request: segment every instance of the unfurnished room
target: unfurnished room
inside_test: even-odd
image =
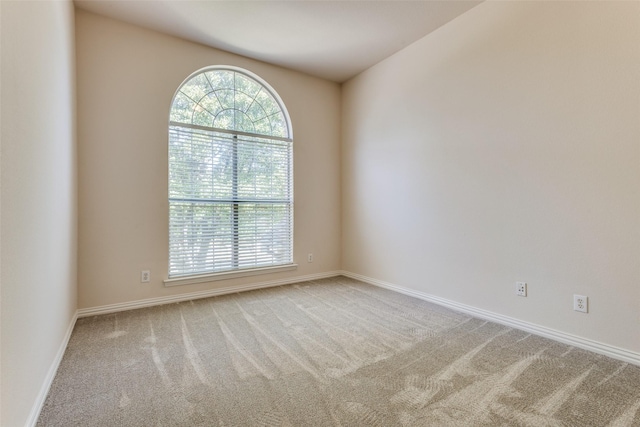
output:
[[[0,0],[0,423],[1,427],[66,426],[640,426],[640,1],[382,1]]]

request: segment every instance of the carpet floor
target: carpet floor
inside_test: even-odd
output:
[[[640,426],[640,367],[449,310],[417,299],[342,277],[328,279],[79,319],[40,416],[38,426],[533,426]]]

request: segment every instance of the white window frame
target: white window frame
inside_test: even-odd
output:
[[[171,268],[172,253],[171,214],[169,215],[169,270],[168,279],[164,280],[165,286],[172,286],[207,282],[212,281],[293,270],[298,267],[293,261],[293,206],[293,141],[290,117],[282,100],[274,89],[265,81],[253,73],[241,68],[230,66],[212,66],[198,70],[185,79],[177,89],[171,104],[169,124],[169,141],[176,129],[196,132],[201,131],[219,135],[226,135],[232,138],[236,145],[239,138],[246,140],[257,138],[290,143],[288,163],[289,213],[289,257],[287,262],[273,265],[259,265],[241,269],[237,261],[238,253],[237,238],[239,231],[239,217],[237,211],[239,200],[236,195],[227,203],[233,206],[235,220],[233,227],[234,236],[232,246],[234,260],[231,267],[218,271],[201,271],[182,274],[175,274]],[[276,102],[284,119],[286,127],[286,135],[268,135],[264,133],[254,133],[241,131],[234,129],[226,129],[206,126],[190,123],[172,121],[171,116],[177,96],[181,93],[181,89],[193,79],[202,74],[214,71],[228,71],[240,74],[260,85]],[[179,203],[171,195],[171,182],[169,182],[169,196],[168,200],[170,208],[172,203]],[[234,161],[233,169],[234,183],[237,179],[237,166]],[[171,172],[171,157],[169,157],[169,168]],[[234,93],[238,92],[234,83]],[[194,112],[200,104],[196,103]],[[176,255],[185,255],[182,251]],[[233,147],[234,152],[238,149]]]

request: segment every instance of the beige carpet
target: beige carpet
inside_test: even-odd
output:
[[[640,368],[500,325],[487,322],[396,293],[342,277],[100,316],[79,319],[37,425],[41,426],[640,426]]]

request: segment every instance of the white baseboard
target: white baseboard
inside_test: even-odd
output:
[[[411,296],[455,310],[531,333],[613,358],[640,366],[640,353],[613,346],[553,329],[499,314],[421,292],[358,274],[341,270],[340,274],[363,282]]]
[[[321,273],[262,282],[252,284],[227,287],[168,296],[151,298],[128,302],[78,309],[78,317],[86,317],[117,312],[171,303],[180,302],[216,296],[258,289],[278,286],[295,283],[332,277],[340,275],[340,270]]]
[[[30,427],[34,427],[37,422],[54,379],[65,352],[78,316],[77,310],[73,316],[68,326],[67,330],[53,362],[50,367],[40,390],[33,405],[26,423],[25,426]]]

